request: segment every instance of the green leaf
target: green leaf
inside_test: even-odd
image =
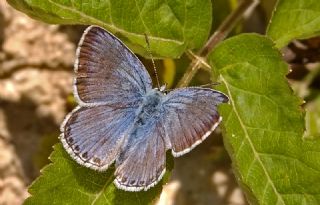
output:
[[[267,31],[267,35],[271,37],[275,42],[277,47],[280,48],[285,46],[291,41],[295,39],[304,39],[319,35],[320,33],[320,7],[319,0],[279,0],[272,17]]]
[[[90,204],[94,205],[103,204],[115,204],[124,205],[128,204],[132,205],[139,204],[152,204],[159,195],[162,187],[162,181],[156,186],[147,191],[137,192],[126,192],[116,188],[113,183],[113,176],[114,168],[110,168],[105,172],[99,172],[80,166],[69,156],[60,143],[54,146],[54,150],[50,158],[54,162],[44,168],[40,177],[33,183],[29,189],[31,196],[25,202],[26,205],[33,204],[39,205],[44,204],[66,204],[85,205]]]
[[[145,56],[150,56],[145,52],[146,44],[144,34],[147,34],[150,41],[150,47],[155,56],[162,57],[178,57],[187,49],[193,49],[201,47],[208,36],[211,25],[211,14],[212,6],[210,0],[136,0],[129,1],[125,0],[88,0],[84,1],[68,0],[7,0],[12,6],[34,18],[50,23],[65,24],[93,24],[101,26],[114,33],[118,36],[134,51]]]
[[[248,200],[253,204],[295,205],[300,204],[316,205],[320,204],[320,140],[303,140],[304,126],[303,110],[300,108],[301,100],[294,96],[285,76],[288,71],[288,67],[283,61],[279,52],[268,38],[254,34],[243,34],[225,41],[216,47],[209,57],[209,62],[221,75],[222,86],[221,90],[229,96],[230,104],[221,106],[219,110],[223,118],[224,130],[224,141],[232,161],[238,180],[245,190]]]
[[[306,123],[306,130],[304,134],[304,137],[310,139],[319,139],[320,137],[320,97],[317,97],[317,98],[310,102],[306,105],[306,117],[305,115]]]

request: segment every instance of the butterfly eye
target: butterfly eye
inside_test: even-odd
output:
[[[165,84],[161,86],[159,90],[159,91],[164,92],[166,89],[167,85]]]

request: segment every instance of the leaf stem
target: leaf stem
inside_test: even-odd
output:
[[[178,83],[177,87],[186,87],[197,72],[201,66],[202,62],[202,60],[206,60],[207,57],[211,50],[229,34],[234,27],[244,15],[247,10],[253,5],[257,4],[257,0],[242,0],[237,8],[230,13],[217,29],[211,36],[204,46],[201,48],[197,54],[200,58],[194,58],[188,67],[186,71],[181,79]]]

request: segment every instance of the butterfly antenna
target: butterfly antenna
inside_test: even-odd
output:
[[[157,71],[154,60],[152,54],[150,47],[150,45],[148,37],[145,33],[144,36],[145,34],[145,39],[147,44],[147,48],[149,55],[150,55],[153,67],[155,76],[156,77],[157,85],[157,86],[160,91],[160,84]]]

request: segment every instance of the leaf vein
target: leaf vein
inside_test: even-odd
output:
[[[255,158],[259,163],[260,164],[265,175],[269,184],[270,184],[275,193],[282,204],[285,204],[284,200],[281,195],[278,191],[274,184],[261,159],[253,143],[250,138],[249,134],[240,116],[234,103],[233,97],[232,97],[229,85],[222,75],[221,74],[221,78],[224,83],[225,83],[229,98],[230,98],[231,106],[232,106],[237,118],[238,118],[240,125],[243,128],[245,139],[246,137],[252,150]]]
[[[104,195],[104,192],[107,187],[110,183],[110,182],[112,179],[112,177],[110,177],[106,182],[99,193],[97,194],[95,198],[92,202],[91,205],[94,205],[95,203],[99,198],[103,193]],[[107,200],[108,204],[113,204],[108,200]]]
[[[295,158],[295,157],[282,154],[274,153],[258,152],[258,154],[263,155],[272,156],[285,158],[300,162],[302,164],[303,164],[309,168],[319,173],[320,173],[320,170],[316,169],[317,168],[312,167],[300,159],[299,158]]]
[[[88,18],[89,19],[97,25],[99,25],[105,27],[123,34],[135,36],[140,38],[144,38],[144,35],[127,31],[115,26],[114,24],[109,24],[104,22],[89,15],[82,12],[58,3],[51,0],[48,0],[48,1],[57,6],[63,9],[77,14],[84,18]],[[183,45],[184,43],[183,41],[179,41],[174,39],[165,38],[153,36],[148,36],[150,40],[151,39],[157,41],[170,42],[174,43],[178,45]],[[78,20],[81,21],[81,19]]]

